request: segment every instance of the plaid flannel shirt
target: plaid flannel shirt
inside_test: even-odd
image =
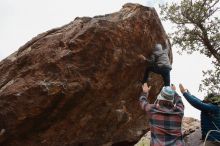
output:
[[[146,111],[149,119],[149,123],[151,132],[151,146],[185,146],[184,141],[183,139],[181,126],[184,113],[184,106],[180,96],[176,93],[175,94],[174,107],[170,109],[164,107],[158,106],[155,104],[149,104],[147,99],[148,95],[149,94],[143,93],[142,94],[139,99],[140,103],[142,109]]]

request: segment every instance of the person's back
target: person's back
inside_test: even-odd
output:
[[[183,116],[183,113],[177,109],[175,107],[171,109],[167,109],[166,107],[162,108],[159,106],[160,107],[153,106],[149,111],[149,119],[151,132],[152,141],[152,145],[168,145],[172,146],[173,145],[183,145],[183,141],[181,128],[181,124]]]
[[[166,101],[167,98],[166,98],[168,94],[164,94],[166,89],[170,87],[164,87],[159,95],[155,104],[149,104],[147,101],[147,94],[143,94],[140,98],[141,107],[146,111],[149,119],[149,123],[151,132],[151,146],[183,146],[184,144],[181,128],[182,119],[184,114],[184,106],[182,102],[181,98],[176,92],[174,96],[175,100],[175,104],[172,103],[173,99]],[[172,91],[167,91],[170,92]]]
[[[219,132],[220,132],[220,107],[217,108],[219,109],[212,112],[202,111],[201,112],[201,123],[202,139],[204,140],[206,135],[209,131],[210,130],[218,130],[219,128]],[[207,140],[212,141],[216,141],[216,140],[220,141],[220,133],[214,132],[210,133],[207,139]]]
[[[156,64],[160,67],[166,67],[170,69],[172,69],[172,67],[169,59],[168,52],[168,48],[163,49],[161,44],[157,44],[156,43],[155,48],[151,57],[153,60],[154,58],[155,64]]]

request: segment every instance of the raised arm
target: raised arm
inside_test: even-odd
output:
[[[152,86],[148,87],[147,83],[143,83],[145,84],[142,86],[143,91],[140,97],[139,98],[140,105],[143,110],[148,111],[149,107],[148,108],[149,103],[147,99],[148,97],[149,92],[151,88],[151,87]]]
[[[177,108],[180,112],[184,113],[184,105],[182,101],[181,96],[179,96],[176,92],[174,96],[175,98],[175,104]]]
[[[174,99],[174,103],[176,107],[178,110],[178,111],[182,112],[183,115],[184,113],[184,105],[182,101],[181,96],[180,97],[176,91],[176,89],[175,85],[171,84],[171,88],[175,91]]]
[[[147,99],[148,95],[149,94],[144,93],[143,92],[139,98],[140,105],[142,110],[145,110],[147,105],[149,104]]]
[[[212,104],[210,104],[202,102],[203,101],[199,99],[193,95],[190,94],[182,85],[181,83],[180,85],[180,89],[183,94],[183,95],[188,102],[194,107],[202,111],[205,111],[214,112],[219,110],[218,107]]]
[[[193,95],[189,94],[191,93],[185,92],[184,91],[183,95],[190,104],[194,107],[202,111],[209,111],[214,112],[219,110],[218,107],[212,104],[210,104],[202,102],[203,101],[199,99]]]

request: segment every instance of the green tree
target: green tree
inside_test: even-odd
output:
[[[220,93],[220,34],[219,32],[220,28],[219,9],[218,5],[220,0],[182,0],[177,3],[175,3],[160,5],[162,18],[163,20],[172,22],[175,26],[176,29],[171,33],[169,35],[171,39],[173,45],[180,48],[179,53],[186,52],[190,54],[198,50],[202,54],[203,54],[212,59],[212,63],[214,64],[214,69],[212,70],[203,71],[204,77],[205,77],[202,82],[200,86],[200,90],[203,90]]]

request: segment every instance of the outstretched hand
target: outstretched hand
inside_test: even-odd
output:
[[[183,93],[187,91],[187,88],[186,90],[182,84],[179,84],[179,88],[182,94]]]
[[[144,83],[142,86],[143,92],[145,93],[149,93],[149,92],[151,88],[151,86],[148,87],[147,83]]]

